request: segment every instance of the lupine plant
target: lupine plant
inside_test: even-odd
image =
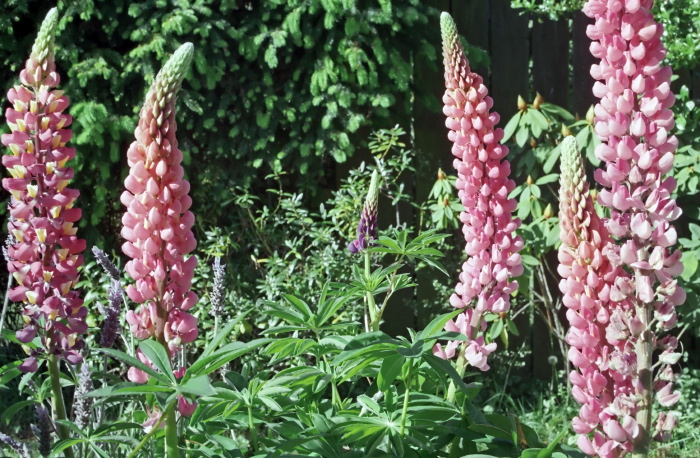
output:
[[[510,164],[505,158],[509,149],[499,143],[503,136],[503,130],[495,127],[499,120],[498,113],[489,113],[493,103],[480,75],[471,71],[454,22],[449,14],[443,12],[441,19],[446,90],[443,97],[446,125],[450,131],[448,136],[453,143],[454,166],[458,174],[456,185],[464,211],[460,214],[466,245],[465,251],[468,257],[463,267],[459,282],[450,300],[451,305],[465,311],[454,321],[448,322],[445,329],[463,333],[467,338],[467,342],[453,341],[446,346],[436,345],[434,352],[444,358],[458,357],[457,368],[462,374],[467,363],[483,371],[488,370],[487,356],[496,349],[496,342],[486,344],[482,333],[486,328],[485,314],[497,314],[509,311],[509,295],[517,289],[517,282],[511,280],[523,272],[519,251],[523,246],[522,239],[514,233],[521,221],[511,218],[517,202],[508,195],[516,186],[510,178]]]
[[[668,133],[675,123],[671,109],[675,99],[670,89],[671,68],[660,66],[665,53],[661,40],[663,29],[651,16],[652,1],[615,1],[589,0],[583,11],[596,22],[586,32],[592,40],[591,53],[601,61],[593,65],[590,73],[598,81],[592,90],[601,101],[595,108],[595,132],[603,142],[595,150],[604,167],[596,171],[595,178],[603,187],[597,201],[610,211],[610,217],[601,222],[593,210],[582,164],[573,141],[567,141],[563,150],[562,163],[560,220],[562,225],[561,272],[564,278],[561,284],[571,329],[566,340],[572,345],[568,358],[579,369],[571,374],[575,397],[583,406],[572,424],[580,436],[578,444],[585,453],[617,458],[631,451],[634,456],[648,456],[651,437],[667,440],[677,421],[673,413],[659,412],[653,421],[652,406],[670,407],[678,401],[680,393],[672,390],[676,376],[672,367],[680,358],[677,337],[661,334],[673,327],[677,321],[675,306],[685,301],[685,293],[674,278],[681,273],[680,250],[672,251],[677,235],[671,223],[682,214],[671,195],[676,185],[673,177],[664,177],[672,168],[678,141]]]
[[[189,42],[179,47],[157,75],[141,109],[134,141],[125,153],[129,169],[121,199],[126,278],[103,251],[93,247],[94,257],[106,273],[109,305],[96,307],[104,317],[100,328],[87,323],[88,312],[75,288],[81,263],[85,245],[73,226],[81,214],[73,205],[78,193],[67,187],[73,171],[65,165],[76,153],[65,145],[70,136],[67,97],[58,91],[52,43],[59,13],[54,8],[46,18],[17,87],[10,90],[7,117],[11,132],[1,138],[11,153],[2,158],[12,177],[2,180],[10,194],[8,268],[17,284],[8,294],[21,305],[26,326],[12,338],[26,348],[29,357],[0,369],[0,385],[20,376],[19,391],[28,397],[0,414],[0,420],[24,408],[35,411],[36,450],[43,456],[166,456],[249,457],[293,455],[335,457],[473,457],[581,458],[581,451],[559,444],[567,430],[547,445],[514,415],[484,414],[478,406],[483,373],[499,364],[493,353],[519,276],[524,271],[517,197],[529,203],[556,174],[514,183],[505,142],[513,136],[522,148],[531,134],[546,132],[555,119],[572,123],[573,117],[547,106],[538,95],[531,107],[521,99],[518,113],[503,132],[482,78],[471,70],[451,16],[441,15],[446,90],[442,100],[456,169],[459,218],[467,254],[450,304],[458,310],[435,317],[421,331],[408,330],[406,337],[386,334],[385,312],[416,285],[416,264],[449,273],[440,261],[449,238],[434,228],[411,230],[399,221],[387,229],[380,224],[385,197],[403,193],[387,158],[400,129],[392,129],[387,147],[353,174],[366,176],[367,188],[357,192],[357,225],[331,233],[338,248],[347,276],[325,274],[282,291],[269,286],[260,304],[270,319],[258,334],[236,341],[233,333],[252,312],[227,299],[221,253],[215,253],[209,310],[198,301],[193,213],[176,133],[175,102],[196,50]],[[651,437],[667,440],[678,419],[671,411],[652,416],[652,401],[669,408],[679,399],[673,365],[680,359],[677,338],[660,335],[676,322],[674,309],[685,297],[674,277],[680,273],[679,252],[671,250],[677,236],[670,223],[681,214],[671,196],[675,181],[663,177],[672,167],[676,140],[667,134],[673,123],[668,69],[661,68],[660,28],[649,14],[651,0],[589,0],[585,11],[597,21],[589,30],[593,53],[602,60],[592,70],[601,102],[582,125],[591,150],[593,127],[603,143],[594,149],[604,168],[595,173],[603,188],[597,201],[609,210],[609,217],[598,216],[575,139],[565,124],[555,158],[561,156],[559,283],[570,326],[566,336],[574,398],[582,405],[573,423],[582,452],[603,457],[648,456]],[[433,197],[450,202],[450,182],[441,171]],[[24,445],[1,433],[0,440],[21,457],[31,454]],[[72,384],[72,406],[65,408],[62,392]],[[536,218],[556,219],[549,205]],[[213,326],[204,325],[195,317],[213,316]],[[432,221],[457,222],[443,213]],[[97,353],[102,357],[102,371],[94,369]],[[521,214],[534,217],[533,204]],[[40,370],[48,359],[48,378]],[[254,258],[256,266],[271,260]]]
[[[54,416],[60,420],[66,419],[66,410],[60,385],[59,360],[64,359],[74,365],[81,361],[82,335],[88,328],[84,320],[87,313],[79,293],[72,288],[77,283],[85,242],[77,237],[75,224],[81,216],[81,211],[73,206],[79,191],[67,187],[74,171],[66,163],[76,156],[75,150],[65,145],[73,135],[68,128],[72,117],[62,112],[68,107],[68,98],[57,87],[60,81],[54,62],[54,36],[58,21],[57,9],[51,9],[43,22],[30,56],[20,74],[20,84],[9,90],[8,98],[12,106],[5,114],[12,133],[2,135],[2,143],[10,149],[12,154],[3,156],[3,163],[13,178],[3,178],[3,187],[11,193],[8,229],[16,241],[8,249],[8,270],[18,284],[8,292],[11,300],[22,303],[25,328],[17,332],[17,341],[27,345],[28,358],[18,367],[21,372],[38,371],[40,359],[47,360],[54,396]],[[67,436],[67,429],[62,424],[59,428],[62,437]],[[45,409],[41,404],[36,409]]]

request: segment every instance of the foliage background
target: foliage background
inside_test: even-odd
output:
[[[461,265],[462,236],[455,224],[458,210],[449,186],[433,186],[439,167],[452,175],[451,161],[439,102],[443,89],[437,15],[440,9],[451,9],[465,37],[472,66],[483,74],[502,116],[501,127],[516,115],[511,143],[530,265],[512,321],[503,320],[489,338],[500,341],[496,365],[507,369],[490,373],[493,395],[484,400],[495,411],[505,406],[544,418],[556,409],[525,381],[540,373],[554,393],[564,366],[556,335],[556,278],[553,274],[556,218],[545,216],[547,204],[555,205],[556,182],[550,180],[563,125],[584,137],[587,127],[582,110],[574,106],[579,95],[576,46],[589,47],[580,34],[582,19],[574,12],[583,2],[403,0],[158,0],[140,1],[60,0],[58,6],[63,18],[57,40],[57,61],[63,88],[71,97],[75,146],[80,154],[74,164],[84,215],[80,235],[119,256],[120,192],[126,168],[124,157],[145,92],[159,66],[182,42],[193,41],[198,55],[180,93],[178,134],[185,157],[185,170],[192,184],[200,262],[195,287],[203,298],[198,307],[204,338],[210,330],[207,289],[211,279],[211,258],[223,255],[228,265],[228,313],[259,306],[291,288],[307,294],[328,279],[349,279],[346,245],[354,236],[353,225],[362,205],[368,176],[364,166],[379,162],[389,183],[382,196],[380,227],[440,227],[453,235],[440,247],[449,257],[443,262],[452,273]],[[681,143],[676,172],[679,178],[679,201],[686,211],[680,223],[689,299],[682,316],[686,351],[697,350],[700,331],[698,260],[700,256],[700,215],[697,210],[700,139],[695,98],[700,95],[697,48],[700,44],[700,6],[691,0],[657,1],[658,17],[666,25],[670,62],[681,76],[674,88],[679,95],[677,130]],[[5,89],[13,85],[34,39],[38,23],[52,4],[37,0],[6,0],[0,7],[0,79]],[[426,324],[434,313],[445,311],[454,281],[426,270],[417,271],[420,288],[403,292],[389,310],[386,329],[393,333],[405,332],[405,326]],[[531,103],[553,73],[542,76],[543,64],[542,45],[565,42],[566,57],[558,60],[558,71],[568,75],[560,97],[550,100],[564,106],[534,109]],[[276,323],[260,311],[237,330],[246,339]],[[531,106],[527,122],[516,107],[516,95],[522,95]],[[395,139],[398,131],[386,130],[380,140],[369,132],[399,124],[408,132]],[[90,264],[82,286],[96,290],[96,271]],[[524,72],[503,71],[506,61],[525,63]],[[504,47],[532,51],[524,57],[505,53]],[[692,359],[684,363],[695,373],[700,362]],[[98,291],[85,299],[90,303],[102,298]],[[693,377],[684,381],[698,389]],[[532,113],[543,112],[544,123]],[[560,356],[552,365],[546,357]]]

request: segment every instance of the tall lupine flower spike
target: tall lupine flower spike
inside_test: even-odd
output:
[[[20,74],[20,84],[8,91],[8,98],[12,106],[6,110],[6,118],[12,133],[2,135],[2,143],[11,149],[12,154],[3,156],[2,161],[12,177],[3,179],[3,187],[11,193],[9,231],[17,240],[8,249],[8,269],[18,284],[10,292],[10,299],[24,304],[22,313],[26,327],[17,333],[18,341],[29,342],[39,335],[41,344],[19,368],[26,372],[36,371],[41,353],[67,359],[72,365],[83,360],[78,352],[84,344],[80,336],[87,330],[85,319],[87,312],[77,291],[71,290],[78,283],[78,269],[82,264],[85,241],[76,237],[77,229],[74,224],[81,216],[81,211],[73,205],[80,192],[67,186],[73,175],[73,169],[65,166],[67,162],[75,157],[75,149],[65,146],[72,134],[68,127],[72,120],[71,116],[63,113],[69,102],[63,91],[53,89],[60,83],[59,75],[55,72],[54,53],[54,34],[59,19],[56,8],[50,10],[43,22],[29,59]]]
[[[511,213],[516,207],[516,200],[507,197],[516,185],[509,177],[511,165],[505,159],[509,150],[498,142],[503,138],[503,130],[495,127],[500,118],[497,113],[489,113],[493,102],[480,76],[472,72],[459,39],[455,23],[449,14],[442,12],[441,19],[446,90],[443,99],[449,138],[453,143],[454,166],[458,174],[457,187],[459,196],[465,209],[460,216],[466,243],[467,260],[450,301],[451,305],[466,310],[454,321],[447,322],[446,329],[463,333],[469,338],[459,355],[473,366],[485,371],[489,369],[486,357],[497,348],[495,343],[485,345],[484,337],[479,335],[487,326],[483,318],[486,313],[500,313],[509,310],[509,295],[517,289],[517,282],[510,279],[520,275],[523,269],[519,252],[523,246],[523,240],[514,234],[521,221],[512,218]],[[461,342],[450,342],[444,350],[439,344],[433,351],[442,358],[452,358]]]
[[[180,349],[181,344],[193,341],[198,336],[197,320],[186,311],[194,306],[198,298],[190,289],[194,270],[198,260],[194,256],[184,257],[195,249],[196,243],[191,229],[194,223],[194,215],[189,210],[192,201],[188,194],[191,185],[183,179],[182,156],[176,138],[175,105],[177,93],[193,56],[193,45],[187,42],[175,52],[158,74],[146,98],[135,133],[136,140],[132,143],[127,153],[130,170],[121,199],[127,210],[122,219],[124,226],[121,233],[126,240],[122,247],[125,254],[133,259],[126,264],[126,271],[136,282],[127,288],[127,295],[135,302],[142,305],[138,311],[128,311],[126,318],[135,336],[140,339],[154,337],[169,350],[171,356]],[[135,368],[131,368],[128,374],[131,381],[144,381],[148,376]]]
[[[611,238],[601,219],[595,211],[586,178],[584,164],[573,136],[568,136],[561,143],[560,210],[561,244],[559,250],[559,272],[562,278],[560,285],[570,325],[566,340],[570,347],[568,357],[576,369],[570,373],[574,397],[582,406],[577,417],[573,419],[573,428],[580,436],[577,444],[585,453],[605,457],[616,457],[631,450],[631,437],[639,431],[634,416],[634,403],[628,398],[633,391],[631,378],[626,375],[630,369],[622,360],[610,362],[610,355],[625,351],[625,336],[617,331],[616,320],[610,316],[623,317],[630,308],[629,302],[610,294],[616,281],[628,281],[629,277],[623,269],[612,265],[607,257]],[[593,442],[589,436],[593,431]]]
[[[610,217],[605,224],[609,232],[619,243],[609,250],[608,257],[615,265],[624,266],[632,275],[631,282],[617,282],[610,295],[629,300],[631,308],[613,317],[619,333],[628,335],[626,348],[611,356],[611,362],[632,361],[630,373],[636,393],[636,421],[640,430],[633,440],[635,454],[646,457],[651,436],[666,439],[675,422],[671,414],[659,413],[653,433],[652,408],[654,397],[660,406],[669,407],[676,403],[681,394],[671,391],[675,376],[671,367],[680,357],[675,336],[661,337],[658,333],[671,329],[677,322],[675,307],[685,301],[685,293],[674,277],[681,274],[680,252],[671,248],[677,241],[676,229],[670,224],[682,214],[671,194],[677,185],[673,177],[663,177],[671,171],[678,142],[669,132],[675,124],[671,109],[676,98],[670,90],[671,69],[660,65],[667,52],[661,41],[663,27],[655,21],[651,13],[653,0],[588,0],[583,11],[596,22],[586,30],[592,41],[591,52],[601,62],[592,66],[591,75],[597,80],[592,91],[602,100],[595,106],[595,129],[602,142],[596,149],[596,156],[604,162],[604,168],[596,171],[595,178],[604,188],[598,196],[598,203],[610,209]],[[660,351],[658,370],[654,371],[652,357],[655,350]]]
[[[378,230],[377,221],[379,185],[380,176],[376,169],[372,173],[370,185],[366,198],[357,231],[357,238],[349,244],[348,249],[351,253],[357,253],[365,249],[370,245],[372,241],[378,239]]]

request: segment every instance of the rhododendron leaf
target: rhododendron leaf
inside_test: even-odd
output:
[[[536,126],[543,130],[549,129],[549,122],[547,119],[539,110],[534,109],[532,110],[528,110],[528,114],[530,115],[530,119],[533,126]]]
[[[28,406],[32,406],[37,403],[35,400],[31,399],[29,400],[20,401],[10,406],[5,408],[0,416],[0,421],[6,421],[7,423],[14,418],[14,414],[23,408]]]
[[[561,142],[548,154],[548,158],[543,166],[543,171],[548,174],[554,167],[558,163],[561,153]]]
[[[551,173],[553,174],[548,174],[543,176],[539,178],[535,181],[535,184],[540,185],[551,183],[556,181],[560,178],[558,173]]]
[[[175,382],[175,376],[174,376],[167,350],[158,342],[154,340],[145,340],[140,343],[138,349],[149,359],[152,364],[172,382]]]
[[[504,142],[510,141],[511,138],[515,132],[519,124],[523,114],[520,110],[517,114],[510,119],[504,128],[504,132],[503,141]]]
[[[516,144],[520,147],[523,148],[528,142],[530,138],[530,133],[529,129],[522,127],[521,128],[517,130],[515,137]]]
[[[562,119],[567,122],[574,122],[575,118],[569,111],[562,107],[558,105],[548,103],[544,103],[539,106],[539,111],[550,117],[554,116]]]

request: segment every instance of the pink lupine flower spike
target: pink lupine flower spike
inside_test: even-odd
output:
[[[25,323],[25,328],[17,332],[19,342],[27,343],[39,336],[42,343],[19,368],[25,372],[35,372],[38,366],[38,358],[48,356],[64,358],[73,365],[83,360],[79,352],[83,345],[81,335],[88,329],[85,320],[87,312],[77,291],[73,290],[78,281],[78,269],[82,264],[85,241],[77,237],[77,227],[73,226],[81,218],[81,211],[73,205],[80,192],[67,186],[73,175],[73,169],[65,165],[76,155],[75,150],[65,145],[71,138],[71,116],[63,113],[70,103],[62,91],[55,89],[60,81],[54,63],[54,33],[58,23],[58,14],[55,8],[47,14],[25,67],[20,74],[20,84],[9,90],[8,97],[12,106],[6,110],[6,117],[11,133],[2,135],[2,143],[10,149],[12,154],[3,156],[2,161],[12,177],[2,179],[3,186],[10,194],[8,231],[14,236],[15,241],[8,249],[8,269],[18,284],[9,293],[10,300],[23,303],[22,315]]]
[[[138,310],[127,312],[126,318],[134,335],[140,339],[153,337],[166,347],[172,356],[181,349],[182,344],[194,341],[198,335],[197,319],[188,312],[198,301],[196,294],[190,289],[197,258],[193,256],[185,257],[197,247],[192,231],[195,216],[189,211],[192,201],[188,194],[191,185],[183,179],[182,156],[176,137],[175,105],[177,93],[193,56],[193,45],[187,42],[175,52],[158,74],[146,98],[135,133],[136,140],[131,144],[127,154],[130,170],[121,199],[127,210],[123,217],[122,235],[126,241],[122,247],[125,254],[132,258],[124,267],[135,282],[127,287],[127,294],[131,300],[141,305]],[[128,373],[129,380],[143,383],[149,376],[136,368],[131,368]],[[139,352],[138,357],[148,364],[147,358]]]
[[[594,177],[604,187],[597,201],[611,212],[604,225],[617,244],[610,244],[605,255],[613,265],[622,267],[631,275],[618,278],[610,288],[610,299],[616,303],[629,303],[628,307],[616,305],[610,312],[610,323],[606,330],[606,339],[616,349],[607,357],[617,385],[630,385],[630,391],[615,392],[616,415],[623,413],[630,418],[604,429],[608,439],[620,442],[631,441],[634,455],[647,456],[651,438],[666,439],[675,422],[672,414],[659,413],[655,423],[652,417],[654,398],[660,407],[671,407],[680,395],[671,389],[676,377],[671,366],[678,360],[677,341],[673,336],[660,337],[662,333],[674,327],[677,319],[674,307],[684,302],[686,295],[675,279],[682,271],[681,252],[672,249],[678,238],[672,223],[682,214],[672,196],[677,181],[667,175],[672,169],[678,140],[669,133],[675,124],[671,107],[676,99],[670,89],[671,68],[660,65],[667,53],[661,41],[664,29],[651,15],[653,0],[588,0],[583,11],[596,22],[586,29],[592,41],[590,49],[599,62],[592,66],[591,75],[597,80],[592,91],[601,99],[595,108],[595,130],[602,142],[596,149],[596,156],[604,163]],[[653,367],[654,353],[658,354],[659,368]],[[599,446],[594,436],[593,449]]]
[[[460,215],[465,239],[467,259],[450,302],[452,306],[465,309],[465,313],[447,324],[446,329],[464,333],[468,339],[459,355],[473,366],[485,371],[489,369],[486,357],[496,349],[496,343],[485,344],[483,336],[477,335],[485,329],[484,314],[499,313],[509,311],[509,295],[517,289],[517,282],[510,280],[520,275],[523,269],[519,252],[523,246],[523,240],[514,234],[521,221],[512,218],[511,213],[516,208],[516,201],[507,197],[516,185],[509,177],[511,164],[505,159],[509,150],[498,142],[503,138],[503,130],[495,127],[499,120],[498,114],[489,112],[493,104],[481,77],[470,70],[454,21],[448,13],[442,13],[441,22],[446,89],[443,99],[449,138],[453,143],[454,166],[458,174],[457,187],[459,196],[465,209]],[[449,358],[455,355],[458,343],[450,343],[444,350],[438,343],[434,350],[435,354]]]

